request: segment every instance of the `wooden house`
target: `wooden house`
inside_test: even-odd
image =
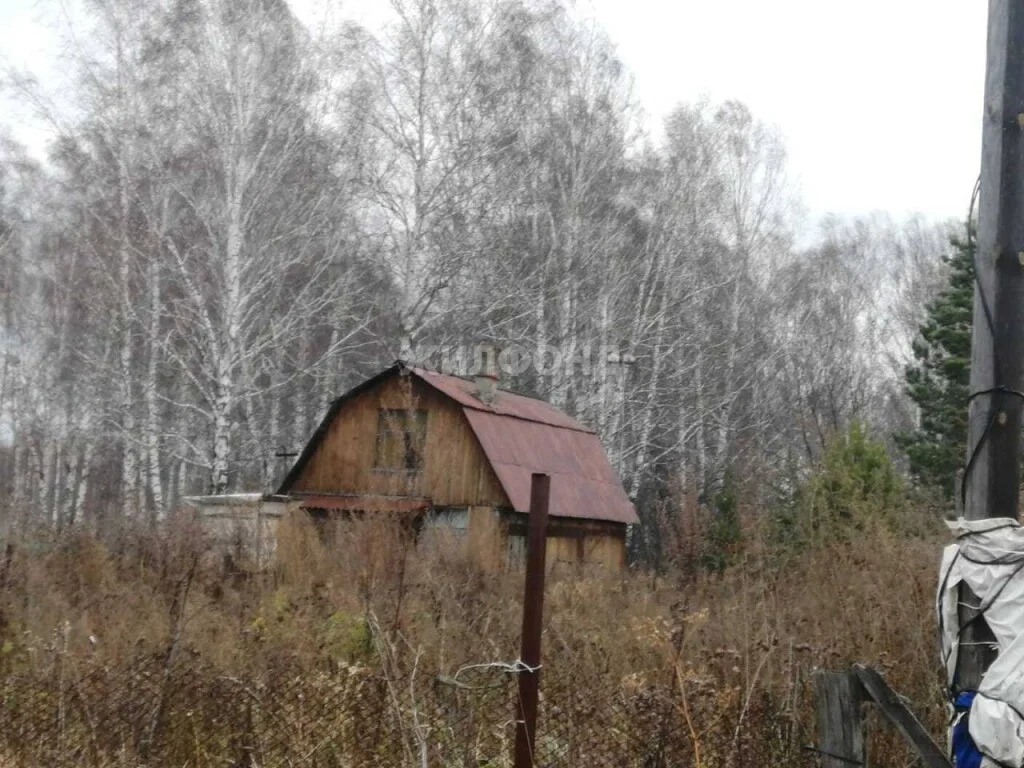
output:
[[[443,526],[461,535],[481,564],[494,570],[523,557],[532,473],[541,472],[551,475],[548,562],[592,563],[615,569],[624,568],[626,527],[639,521],[595,433],[544,401],[499,389],[496,375],[464,379],[397,363],[335,400],[278,490],[278,495],[317,515],[385,510],[406,513],[422,527]]]

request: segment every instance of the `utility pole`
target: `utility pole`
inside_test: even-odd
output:
[[[964,474],[965,492],[964,516],[971,520],[999,517],[1019,517],[1020,446],[1024,360],[1024,0],[990,0],[984,103],[982,163],[976,257],[977,281],[974,300],[968,435],[968,464]],[[956,687],[960,690],[977,690],[982,675],[995,656],[990,628],[967,605],[977,605],[977,598],[962,589],[960,622],[963,629],[958,657]]]

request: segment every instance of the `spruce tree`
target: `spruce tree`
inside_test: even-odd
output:
[[[957,472],[964,465],[967,434],[967,403],[969,391],[971,336],[974,288],[974,270],[971,243],[953,240],[954,252],[947,260],[950,269],[949,284],[927,307],[927,316],[913,345],[914,362],[906,368],[907,393],[920,409],[918,429],[898,437],[898,442],[907,455],[911,472],[921,485],[938,489],[948,499],[952,499],[956,489]]]

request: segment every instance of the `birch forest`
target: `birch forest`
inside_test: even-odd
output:
[[[787,171],[784,139],[740,102],[681,103],[660,126],[644,115],[610,37],[566,0],[391,0],[387,23],[371,30],[340,19],[314,30],[300,24],[284,0],[87,0],[73,29],[64,29],[60,85],[10,67],[1,74],[5,97],[53,131],[44,159],[29,152],[0,113],[0,512],[6,523],[32,520],[61,528],[122,518],[158,522],[192,493],[273,490],[333,399],[398,358],[485,341],[561,355],[561,365],[531,365],[501,385],[547,399],[597,430],[644,522],[632,539],[642,549],[662,500],[683,489],[707,499],[732,476],[766,498],[798,483],[837,432],[858,421],[884,437],[915,424],[902,375],[926,304],[942,284],[953,224],[878,215],[808,224]]]

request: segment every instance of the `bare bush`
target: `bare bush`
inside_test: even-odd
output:
[[[483,574],[457,538],[436,537],[430,547],[417,547],[408,525],[398,517],[333,523],[328,531],[301,517],[283,523],[276,569],[261,573],[205,556],[204,544],[187,525],[169,525],[159,533],[122,532],[107,541],[84,533],[55,538],[24,535],[4,555],[0,664],[0,751],[25,764],[73,757],[77,764],[180,764],[212,765],[246,756],[260,764],[385,765],[504,765],[511,742],[521,601],[522,572]],[[859,537],[805,552],[779,565],[754,522],[746,521],[744,550],[720,574],[671,566],[662,574],[552,569],[547,587],[539,749],[549,765],[810,765],[804,745],[815,741],[810,675],[815,668],[842,668],[855,661],[876,665],[913,700],[936,731],[943,725],[943,695],[935,663],[931,598],[936,540],[898,537],[881,526],[866,528]],[[895,737],[876,729],[872,754],[875,765],[901,765],[905,755]]]

